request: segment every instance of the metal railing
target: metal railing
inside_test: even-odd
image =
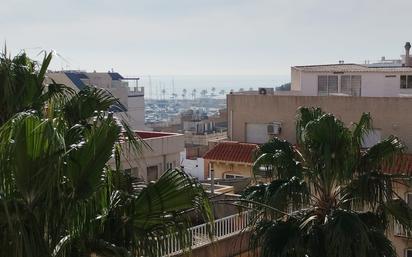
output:
[[[213,228],[210,227],[211,223],[206,223],[192,227],[188,229],[188,234],[189,238],[187,242],[191,245],[191,249],[192,249],[209,244],[213,241],[219,240],[238,234],[243,230],[244,230],[250,225],[251,217],[251,211],[246,211],[241,213],[225,217],[214,221]],[[180,245],[180,241],[176,235],[169,235],[159,241],[159,256],[172,256],[183,252],[182,246]]]
[[[407,229],[403,228],[405,227],[400,224],[401,223],[395,222],[394,227],[394,235],[396,236],[412,238],[412,232],[407,230]]]

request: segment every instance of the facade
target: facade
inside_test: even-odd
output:
[[[265,89],[258,92],[234,93],[227,95],[228,117],[228,136],[230,140],[249,143],[264,143],[274,137],[285,139],[292,143],[296,143],[296,112],[299,107],[320,107],[324,112],[332,113],[349,126],[354,122],[358,122],[363,112],[369,112],[373,119],[374,131],[364,138],[364,147],[369,147],[390,135],[394,135],[400,138],[408,148],[408,152],[412,152],[412,117],[409,111],[412,107],[412,63],[409,53],[410,46],[408,42],[405,47],[405,55],[399,60],[384,61],[380,63],[359,65],[342,63],[327,65],[296,66],[291,68],[291,92],[275,92]],[[388,236],[395,246],[398,256],[412,257],[411,235],[395,224],[393,229],[388,230]],[[408,181],[394,185],[399,196],[404,198],[412,208],[412,182]],[[412,155],[405,155],[403,161],[388,170],[394,173],[402,173],[412,175]]]
[[[354,64],[332,64],[330,65],[297,66],[291,67],[291,90],[298,92],[302,95],[307,96],[342,95],[351,96],[378,97],[391,97],[408,96],[412,95],[412,68],[404,66],[394,67],[371,67],[366,65]]]
[[[204,178],[211,178],[211,170],[213,169],[215,178],[220,179],[243,178],[248,177],[252,177],[253,153],[256,150],[257,146],[256,144],[252,144],[226,141],[227,142],[220,142],[206,153],[203,157],[205,161],[204,168]]]
[[[143,148],[142,153],[138,156],[134,156],[134,154],[130,153],[126,157],[122,157],[121,162],[122,168],[129,172],[134,176],[142,179],[146,181],[153,181],[158,179],[166,170],[181,166],[180,159],[181,152],[184,152],[184,138],[182,134],[158,132],[146,131],[136,131],[136,135],[142,139],[145,142],[147,146]],[[109,164],[114,165],[114,159]]]
[[[372,145],[377,141],[390,135],[396,135],[405,143],[411,152],[412,146],[412,117],[408,110],[412,109],[412,98],[406,97],[357,97],[335,96],[307,96],[285,95],[256,95],[232,94],[227,96],[227,100],[229,113],[229,123],[228,136],[230,140],[251,143],[265,143],[272,137],[276,136],[287,140],[292,143],[296,143],[295,118],[297,109],[302,106],[311,107],[321,107],[323,111],[333,113],[349,126],[353,122],[357,122],[363,112],[370,112],[373,118],[374,133],[368,138],[365,146]]]
[[[63,84],[72,88],[77,91],[82,89],[87,85],[92,85],[97,87],[106,89],[114,96],[119,99],[119,100],[125,108],[125,113],[119,111],[118,114],[127,114],[122,116],[122,118],[127,120],[133,129],[145,129],[144,104],[144,88],[138,86],[138,82],[139,78],[126,78],[115,72],[94,72],[72,71],[59,71],[57,72],[48,72],[46,77],[47,77],[46,83],[52,83],[52,81]]]
[[[401,59],[397,60],[388,60],[383,57],[380,62],[371,64],[346,64],[341,60],[339,64],[319,65],[295,66],[291,68],[291,91],[298,92],[299,95],[307,96],[343,95],[348,96],[380,97],[387,97],[412,96],[412,60],[410,56],[410,50],[411,46],[408,41],[405,45],[405,55],[401,55]]]

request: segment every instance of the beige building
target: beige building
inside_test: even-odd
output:
[[[122,118],[126,119],[134,129],[145,129],[144,100],[144,88],[138,86],[138,82],[139,78],[126,78],[115,72],[94,72],[72,71],[59,71],[55,72],[48,72],[46,75],[46,83],[51,83],[52,81],[63,84],[72,88],[77,91],[79,91],[87,85],[92,85],[97,87],[106,89],[114,96],[119,99],[119,100],[125,108],[125,110],[121,110],[115,109],[113,110],[122,116]]]
[[[229,113],[229,123],[228,136],[230,140],[251,143],[263,143],[268,141],[272,137],[276,136],[287,140],[292,143],[296,143],[295,121],[296,111],[300,106],[313,107],[320,107],[326,112],[333,113],[348,125],[359,120],[362,112],[370,112],[373,118],[375,131],[367,140],[366,144],[372,144],[381,139],[391,135],[397,135],[412,151],[412,117],[409,111],[412,107],[412,98],[406,97],[356,97],[334,96],[305,96],[283,95],[258,95],[232,94],[227,96],[227,101]]]
[[[256,144],[249,144],[245,143],[233,142],[225,141],[227,142],[220,142],[206,153],[203,157],[205,161],[204,169],[204,178],[211,178],[211,170],[215,171],[214,172],[214,177],[218,179],[240,178],[249,177],[253,176],[252,170],[253,160],[253,152],[256,150],[257,146]]]
[[[146,181],[153,181],[158,179],[165,171],[176,167],[180,167],[181,154],[184,150],[184,137],[182,134],[147,131],[136,131],[136,133],[147,145],[143,150],[141,155],[137,156],[131,153],[126,153],[127,157],[123,156],[121,160],[122,168],[130,172],[134,176],[142,179]],[[114,165],[114,160],[110,160],[109,164]]]
[[[405,54],[400,61],[370,65],[348,64],[319,65],[297,66],[291,68],[291,92],[277,92],[270,89],[261,89],[257,92],[239,93],[234,93],[227,95],[228,118],[228,136],[230,140],[249,143],[264,143],[273,137],[277,137],[285,139],[292,143],[296,143],[296,112],[299,107],[320,107],[323,111],[332,113],[349,126],[353,123],[358,121],[363,112],[369,112],[373,119],[374,130],[364,138],[364,147],[368,147],[391,135],[398,136],[408,148],[408,152],[412,152],[412,115],[410,111],[412,107],[412,63],[409,55],[410,43],[405,45]],[[406,233],[398,225],[393,230],[387,232],[396,247],[397,252],[400,257],[412,257],[412,235]],[[412,206],[412,189],[409,182],[402,185],[396,184],[397,193],[402,197]],[[412,159],[409,155],[409,161],[394,172],[412,174]]]

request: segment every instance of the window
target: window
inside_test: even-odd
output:
[[[338,93],[338,76],[328,76],[328,91],[329,95],[331,93]]]
[[[360,96],[361,92],[361,75],[340,75],[342,76],[334,75],[322,75],[318,77],[318,95],[322,96],[323,95],[328,95],[336,93],[343,93],[349,95],[356,96]]]
[[[227,179],[241,178],[245,178],[244,177],[243,175],[234,174],[230,174],[226,173],[225,175],[224,173],[224,178]]]
[[[342,76],[341,77],[341,93],[347,94],[350,95],[352,94],[351,77],[352,76],[347,75],[344,75]]]
[[[338,93],[338,76],[334,75],[332,76],[328,76],[322,75],[324,76],[318,76],[318,95],[328,95],[332,93]]]
[[[405,252],[405,257],[412,257],[412,249],[406,249]]]
[[[400,78],[400,88],[403,89],[411,89],[412,87],[412,75],[401,75]]]
[[[351,80],[352,94],[350,95],[355,96],[360,96],[361,94],[361,76],[359,75],[353,75],[355,76],[351,76]]]
[[[328,94],[327,85],[327,76],[318,76],[318,95],[326,95]]]
[[[409,207],[412,208],[412,192],[410,192],[406,193],[406,195],[405,200]]]
[[[158,176],[158,167],[156,164],[155,166],[151,166],[147,167],[147,181],[153,181],[157,180]]]

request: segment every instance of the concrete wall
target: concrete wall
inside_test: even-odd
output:
[[[212,164],[214,170],[215,178],[224,178],[224,174],[235,174],[240,175],[246,177],[252,177],[252,164],[246,163],[227,162],[223,161],[218,161],[205,159],[204,172],[204,176],[205,178],[209,178],[209,164]]]
[[[232,116],[229,120],[229,126],[228,135],[229,139],[236,141],[245,142],[246,138],[246,123],[266,123],[277,121],[282,122],[282,130],[279,137],[287,140],[292,143],[296,143],[295,132],[295,118],[297,108],[301,106],[308,106],[321,107],[324,111],[333,113],[348,125],[358,121],[362,112],[370,112],[374,121],[374,127],[382,131],[382,137],[384,138],[392,134],[398,136],[408,147],[412,152],[412,115],[410,110],[412,109],[412,98],[406,97],[357,97],[335,96],[290,96],[268,95],[246,95],[228,94],[227,99],[228,109]]]
[[[301,76],[300,76],[302,72],[293,67],[291,67],[291,90],[294,91],[300,91],[301,89]]]
[[[401,94],[412,94],[412,89],[400,89],[400,75],[406,75],[403,73],[389,73],[367,72],[346,73],[342,74],[335,74],[332,72],[303,72],[291,67],[291,83],[292,81],[291,89],[300,91],[303,96],[318,96],[318,76],[323,75],[335,75],[339,76],[346,75],[361,75],[361,96],[372,97],[397,97]],[[339,89],[340,87],[340,77],[339,79]]]
[[[141,96],[129,96],[128,99],[128,111],[127,113],[129,117],[129,124],[133,127],[131,128],[136,129],[140,130],[145,129],[145,112],[144,107],[145,109],[144,101],[144,97],[143,95]]]
[[[134,176],[147,180],[147,168],[151,166],[157,166],[158,172],[158,178],[166,171],[167,163],[171,163],[173,168],[180,167],[180,154],[184,149],[184,138],[182,134],[177,134],[175,135],[165,136],[161,137],[144,139],[144,141],[148,144],[149,148],[143,149],[142,155],[136,156],[131,152],[126,151],[125,154],[127,156],[122,156],[121,162],[122,168],[127,169],[131,169]],[[114,165],[114,159],[109,162],[110,165]],[[125,146],[126,150],[128,148]]]
[[[194,177],[199,178],[197,179],[202,180],[205,178],[204,175],[204,163],[205,163],[203,158],[198,158],[194,160],[186,159],[186,157],[185,155],[182,161],[183,162],[181,162],[185,172],[189,174]]]
[[[89,83],[97,87],[108,89],[112,88],[112,80],[111,76],[107,73],[99,72],[88,72],[86,74],[89,79]]]

